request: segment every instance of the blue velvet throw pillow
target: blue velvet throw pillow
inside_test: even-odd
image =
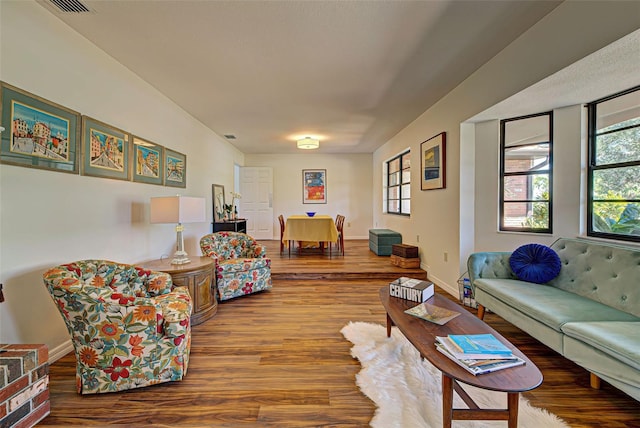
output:
[[[549,247],[542,245],[533,243],[520,246],[514,251],[510,257],[509,262],[511,269],[520,280],[541,284],[546,283],[558,276],[561,268],[561,262],[559,257],[555,251]]]

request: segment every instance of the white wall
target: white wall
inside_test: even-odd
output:
[[[102,258],[128,263],[135,263],[174,253],[176,235],[173,225],[150,225],[148,212],[150,197],[179,194],[207,198],[207,219],[211,219],[211,183],[220,183],[232,189],[234,163],[243,164],[243,154],[205,127],[144,81],[72,30],[35,2],[14,2],[0,1],[0,80],[187,155],[187,189],[182,189],[91,177],[0,164],[0,281],[4,284],[5,302],[0,304],[0,343],[47,343],[54,359],[68,344],[69,337],[63,322],[42,281],[42,273],[49,267],[79,259]],[[198,238],[211,231],[208,223],[185,225],[185,247],[190,256],[200,256]]]
[[[338,155],[306,153],[291,155],[245,155],[245,166],[273,168],[274,192],[273,199],[274,221],[274,238],[279,240],[279,225],[277,221],[277,215],[281,214],[285,217],[310,211],[330,215],[335,218],[336,213],[345,215],[345,239],[368,239],[368,231],[372,223],[372,154],[342,154]],[[302,204],[302,169],[327,169],[327,204]]]
[[[432,281],[457,295],[457,278],[463,273],[468,253],[477,249],[513,249],[515,245],[530,242],[551,242],[554,237],[542,237],[529,234],[497,234],[498,121],[476,125],[476,133],[464,121],[639,28],[640,22],[637,2],[564,2],[472,75],[374,153],[373,181],[374,185],[374,225],[394,229],[402,234],[404,242],[419,246],[423,266]],[[447,132],[447,189],[426,191],[419,191],[419,160],[414,160],[412,172],[412,213],[409,219],[381,213],[382,177],[381,163],[407,146],[415,153],[419,153],[420,143],[443,131]],[[554,236],[575,236],[579,229],[581,186],[581,124],[577,107],[557,111],[558,128],[554,133],[558,141],[557,160],[562,169],[560,176],[569,178],[565,181],[557,179],[553,189],[565,199],[554,208]]]

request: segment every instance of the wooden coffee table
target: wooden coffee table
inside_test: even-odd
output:
[[[421,355],[442,372],[443,410],[443,427],[451,427],[452,420],[507,420],[509,428],[517,427],[519,393],[534,389],[542,383],[543,377],[539,369],[524,354],[492,328],[464,308],[452,301],[436,294],[426,302],[458,312],[460,315],[441,326],[404,313],[405,310],[418,304],[414,302],[389,296],[389,290],[387,285],[380,289],[380,299],[387,313],[387,336],[390,337],[391,327],[395,324]],[[513,353],[525,361],[526,365],[504,369],[499,371],[475,376],[456,364],[436,349],[436,336],[446,336],[450,334],[483,334],[484,332],[492,334],[511,349]],[[461,387],[458,382],[489,390],[507,392],[507,409],[481,409]],[[453,393],[454,389],[469,409],[453,409]]]

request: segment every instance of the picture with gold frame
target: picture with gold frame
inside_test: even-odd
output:
[[[75,111],[0,81],[0,125],[6,129],[1,133],[0,150],[0,163],[77,174],[79,170],[78,150],[80,138],[81,114]]]
[[[107,124],[86,116],[82,116],[82,151],[81,174],[83,175],[124,180],[130,180],[129,158],[130,154],[130,135],[124,131]]]
[[[132,177],[133,182],[162,185],[163,179],[162,167],[164,162],[164,148],[159,145],[133,135]]]

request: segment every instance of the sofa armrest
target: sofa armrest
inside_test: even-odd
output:
[[[467,266],[469,277],[472,287],[475,292],[475,286],[474,281],[481,278],[518,279],[510,268],[509,259],[512,253],[510,252],[478,252],[470,255],[467,262]]]

